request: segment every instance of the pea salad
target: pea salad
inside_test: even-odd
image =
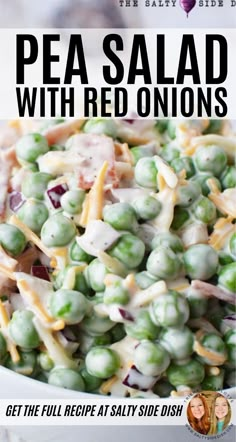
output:
[[[234,386],[236,354],[235,346],[236,238],[235,222],[236,212],[236,138],[228,122],[221,120],[120,120],[94,118],[86,120],[12,121],[0,132],[0,365],[36,380],[67,389],[120,397],[176,397],[203,390],[219,390]]]

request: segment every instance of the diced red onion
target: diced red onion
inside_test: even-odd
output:
[[[229,327],[234,329],[235,327],[236,329],[236,315],[231,315],[224,317],[223,322],[223,323]]]
[[[72,356],[75,353],[79,346],[78,342],[73,342],[68,340],[65,336],[62,330],[61,332],[57,332],[56,335],[59,342],[66,351],[68,354]]]
[[[119,310],[119,312],[123,319],[130,321],[134,321],[134,318],[130,312],[122,308],[117,309]]]
[[[141,373],[140,372],[136,367],[135,365],[132,365],[127,375],[122,382],[124,386],[125,385],[128,386],[128,387],[143,391],[147,391],[151,389],[154,385],[158,379],[158,377],[150,376],[146,376]]]
[[[66,339],[70,342],[77,342],[78,340],[73,332],[70,328],[66,327],[61,331],[61,332]]]
[[[123,119],[123,121],[129,124],[133,124],[135,120],[133,119]]]
[[[42,265],[33,265],[31,268],[31,274],[36,277],[47,281],[50,281],[50,279],[47,267]]]
[[[63,194],[68,191],[68,187],[66,183],[62,184],[59,184],[47,190],[47,194],[54,208],[57,209],[61,207],[60,199]]]
[[[10,208],[13,212],[17,212],[19,209],[25,202],[26,201],[22,193],[17,191],[14,191],[10,194],[9,199],[9,206]]]

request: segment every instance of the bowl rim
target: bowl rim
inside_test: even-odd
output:
[[[0,366],[0,385],[2,378],[7,376],[9,378],[9,382],[16,382],[24,390],[24,385],[29,387],[28,393],[24,397],[23,393],[21,397],[23,399],[26,397],[30,396],[36,399],[38,399],[37,393],[41,393],[39,395],[40,397],[44,396],[43,392],[45,389],[45,396],[52,399],[56,398],[67,399],[101,399],[108,398],[112,400],[115,399],[126,399],[120,396],[108,396],[97,393],[98,394],[93,393],[83,392],[67,389],[51,385],[38,380],[15,372],[5,367]],[[236,387],[231,387],[227,389],[218,390],[225,395],[230,398],[236,398]],[[160,399],[168,400],[177,399],[169,396]],[[16,398],[19,398],[19,392],[16,396]],[[150,399],[154,399],[154,397],[150,397]],[[185,397],[179,397],[179,399],[183,398]]]

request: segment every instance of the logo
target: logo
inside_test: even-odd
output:
[[[236,0],[117,0],[119,6],[127,8],[138,8],[139,6],[143,6],[150,9],[155,10],[155,8],[163,9],[164,8],[168,9],[173,8],[177,8],[181,7],[188,17],[189,13],[196,7],[199,10],[205,8],[208,10],[214,8],[220,8],[227,7],[236,8]]]
[[[194,8],[196,4],[196,0],[180,0],[180,5],[185,12],[186,12],[186,13],[188,17],[189,12]]]

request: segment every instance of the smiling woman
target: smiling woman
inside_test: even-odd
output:
[[[202,395],[204,394],[199,393],[194,396],[191,400],[188,405],[187,411],[187,415],[189,423],[193,429],[199,433],[207,435],[209,430],[210,425],[209,420],[209,413],[208,406],[206,400],[206,398]]]
[[[211,426],[209,431],[209,435],[212,435],[220,433],[227,428],[227,427],[230,422],[231,416],[231,409],[230,405],[228,401],[222,394],[218,393],[215,397],[212,404],[211,421]]]

